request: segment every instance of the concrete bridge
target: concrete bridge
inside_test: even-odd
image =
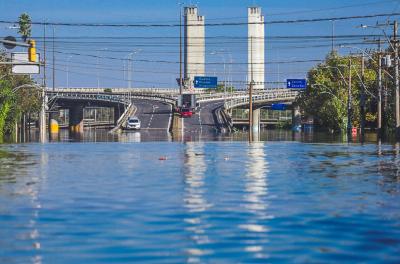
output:
[[[48,104],[50,109],[68,108],[70,112],[69,126],[72,132],[83,132],[83,108],[90,106],[109,107],[114,109],[114,126],[117,128],[122,127],[130,115],[137,115],[141,120],[143,129],[177,130],[190,132],[211,133],[230,130],[232,126],[231,110],[238,107],[248,107],[249,101],[249,97],[247,91],[239,91],[231,93],[211,93],[207,90],[196,90],[197,99],[200,104],[199,108],[195,115],[191,118],[182,120],[173,114],[174,109],[177,103],[179,93],[179,89],[165,89],[145,88],[139,89],[115,88],[111,89],[83,88],[60,88],[53,90],[47,89]],[[260,108],[267,106],[277,102],[291,104],[296,98],[298,91],[289,89],[267,89],[269,90],[255,91],[253,95],[253,123],[254,129],[258,129],[260,122]]]

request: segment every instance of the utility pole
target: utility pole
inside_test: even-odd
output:
[[[42,104],[41,108],[39,121],[40,125],[39,131],[40,137],[40,142],[45,144],[46,140],[46,96],[45,92],[46,86],[46,58],[46,23],[44,23],[44,29],[43,54],[44,52],[43,57],[44,62],[43,65],[43,79],[42,100]]]
[[[131,59],[132,53],[130,53],[129,55],[128,53],[127,69],[128,85],[129,90],[132,86],[132,69],[131,71],[132,63],[132,57]]]
[[[397,39],[398,25],[397,21],[394,21],[394,31],[393,35],[394,43],[394,47],[395,59],[394,57],[395,63],[395,91],[395,101],[396,121],[396,128],[395,132],[397,141],[400,140],[400,94],[399,75],[399,71],[398,50],[398,44]]]
[[[335,20],[332,20],[332,51],[331,49],[332,53],[333,53],[335,49]]]
[[[252,142],[253,140],[253,97],[253,87],[254,83],[253,68],[253,37],[251,37],[251,48],[250,46],[251,52],[251,78],[249,88],[249,142]]]
[[[56,76],[55,71],[55,28],[53,25],[53,29],[52,50],[53,48],[52,53],[52,58],[53,64],[52,62],[53,66],[52,71],[53,79],[52,77],[53,85],[53,93],[55,90],[55,74]]]
[[[99,55],[99,50],[97,50],[97,58],[96,62],[97,74],[97,87],[99,90],[100,86],[100,82],[99,69],[99,59],[100,53]]]
[[[360,103],[360,120],[361,138],[361,142],[364,142],[365,130],[365,89],[364,85],[365,81],[365,68],[364,53],[362,53],[361,60],[361,84]]]
[[[351,141],[352,129],[352,108],[351,103],[352,105],[352,100],[351,85],[352,87],[351,81],[352,83],[351,69],[352,65],[351,58],[349,58],[349,71],[348,90],[348,107],[347,112],[348,118],[347,131],[348,141]]]
[[[179,93],[181,96],[183,92],[182,81],[183,81],[182,74],[182,52],[183,54],[182,49],[182,7],[180,4],[179,8],[180,6],[180,71],[179,88]]]
[[[382,58],[381,41],[379,38],[379,44],[378,42],[379,47],[378,59],[378,67],[379,65],[378,72],[378,118],[377,130],[378,138],[380,139],[382,136]]]

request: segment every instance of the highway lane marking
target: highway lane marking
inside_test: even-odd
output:
[[[152,106],[152,113],[148,124],[148,128],[150,128],[151,124],[152,121],[154,116],[155,111],[156,107],[155,109],[154,105],[148,104]]]
[[[171,124],[172,116],[172,112],[173,108],[172,110],[172,105],[168,105],[170,106],[170,111],[169,118],[168,122],[167,131],[169,131]]]
[[[199,115],[199,121],[200,129],[200,133],[202,133],[203,128],[202,128],[201,113],[202,108],[200,107],[198,115]]]

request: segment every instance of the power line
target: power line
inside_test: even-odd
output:
[[[54,38],[58,42],[64,42],[60,40],[79,39],[77,40],[88,39],[94,39],[92,40],[101,39],[124,40],[152,40],[169,39],[176,40],[180,37],[172,36],[59,36]],[[265,38],[259,37],[254,37],[255,40],[259,39],[261,40],[268,39],[266,40],[277,39],[329,39],[333,37],[330,35],[278,35],[268,36],[268,34]],[[211,36],[197,37],[193,36],[191,37],[187,37],[187,39],[206,39],[217,40],[221,39],[232,40],[248,40],[248,36],[225,36]],[[359,38],[367,36],[368,37],[381,37],[383,34],[354,34],[350,35],[336,35],[335,38]],[[33,36],[32,38],[39,42],[43,40],[44,36]]]
[[[90,54],[74,53],[73,52],[69,53],[64,52],[60,51],[55,51],[55,53],[71,55],[80,56],[84,56],[88,57],[106,59],[113,60],[126,61],[126,59],[117,57],[99,56]],[[136,62],[156,63],[175,64],[179,64],[179,62],[178,61],[156,60],[138,59],[133,60]],[[270,64],[274,63],[278,64],[296,63],[311,62],[320,62],[324,60],[318,59],[311,59],[309,60],[300,60],[292,61],[270,62],[265,62],[265,64]],[[196,65],[200,65],[204,64],[213,65],[224,65],[224,63],[220,62],[213,62],[209,63],[191,63],[189,64]],[[232,65],[248,65],[248,62],[236,63],[229,63]],[[264,64],[262,63],[252,63],[255,64]],[[38,50],[42,50],[40,49],[38,48]]]
[[[205,23],[204,26],[214,27],[221,26],[242,26],[256,24],[272,25],[275,24],[287,24],[304,23],[323,22],[335,20],[336,21],[352,20],[357,19],[375,18],[391,16],[398,16],[400,15],[399,11],[394,13],[373,14],[369,15],[348,16],[340,17],[321,18],[307,19],[285,20],[273,20],[262,22],[256,22],[252,23],[246,22],[236,22],[214,23]],[[48,25],[57,26],[80,27],[132,27],[139,28],[162,27],[166,28],[170,27],[180,27],[180,24],[135,24],[123,23],[119,24],[105,23],[78,23],[56,22],[38,22],[32,21],[31,25]],[[18,23],[17,21],[0,20],[0,23],[7,24]],[[203,27],[203,25],[190,24],[186,26],[193,27]]]

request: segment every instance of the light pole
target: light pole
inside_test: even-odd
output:
[[[313,84],[312,87],[314,87],[319,86],[330,90],[328,91],[322,91],[321,94],[328,94],[334,97],[345,107],[346,107],[346,103],[336,95],[331,91],[333,90],[328,89],[330,88],[322,84],[320,84],[316,83],[318,84]]]
[[[227,80],[226,75],[226,60],[224,54],[216,51],[215,51],[210,54],[215,55],[216,55],[221,57],[223,62],[223,68],[224,84],[224,104],[226,101],[226,78]]]
[[[97,50],[97,87],[99,90],[100,86],[100,78],[99,67],[100,51],[105,51],[109,49],[107,48],[103,48],[99,50]]]
[[[127,70],[128,84],[128,88],[132,88],[133,76],[133,61],[134,55],[140,52],[141,50],[142,49],[138,49],[128,54],[127,59],[128,57],[127,66]]]
[[[399,75],[398,42],[397,38],[398,28],[398,22],[394,21],[393,23],[388,23],[383,25],[379,25],[378,23],[374,26],[365,25],[361,25],[361,28],[374,28],[381,29],[387,41],[391,47],[395,55],[395,64],[394,68],[395,74],[394,78],[395,82],[395,110],[396,128],[395,132],[396,140],[400,140],[400,88]],[[382,94],[382,66],[380,60],[379,64],[378,79],[379,84],[378,98],[379,102],[378,107],[379,116],[378,117],[378,135],[380,138],[381,134],[382,122],[381,118],[382,104],[381,100]],[[393,41],[390,40],[382,26],[389,26],[393,26]],[[381,57],[381,42],[379,39],[379,61]],[[389,76],[393,78],[390,74]]]
[[[39,117],[39,128],[40,142],[42,143],[46,143],[47,139],[46,134],[46,101],[45,86],[41,86],[36,84],[25,84],[20,86],[16,87],[12,90],[13,93],[17,92],[19,89],[32,87],[40,91],[41,91],[42,100],[41,101],[41,109]]]
[[[69,88],[69,64],[70,60],[72,57],[73,56],[68,56],[67,59],[66,74],[67,84],[67,88]]]
[[[347,129],[348,141],[350,141],[352,132],[352,121],[351,123],[352,115],[352,95],[351,90],[352,78],[351,74],[352,62],[350,57],[349,60],[349,71],[348,90],[348,120]]]
[[[179,65],[180,70],[179,83],[179,94],[182,95],[183,91],[183,64],[182,66],[183,60],[183,56],[182,31],[182,6],[185,4],[181,2],[179,3],[178,3],[180,11],[179,14],[180,19],[179,33]]]
[[[361,77],[359,77],[361,82],[360,104],[360,117],[361,115],[360,122],[361,138],[362,142],[364,140],[365,132],[365,95],[366,91],[365,80],[364,76],[365,76],[364,72],[365,68],[365,63],[364,61],[365,55],[375,61],[370,55],[360,48],[352,46],[344,46],[342,45],[341,47],[353,49],[356,49],[362,52],[361,61]]]
[[[228,81],[231,92],[232,94],[233,92],[233,81],[231,73],[232,73],[232,67],[233,61],[232,54],[229,50],[228,53],[230,59],[229,64],[229,66]]]

